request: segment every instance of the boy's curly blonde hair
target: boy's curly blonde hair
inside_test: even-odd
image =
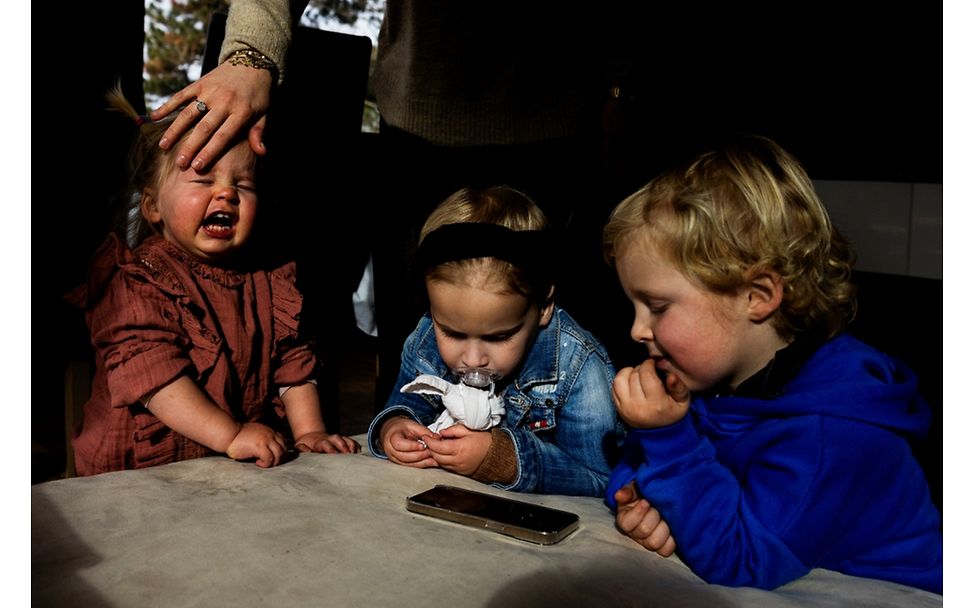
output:
[[[666,255],[687,278],[716,293],[732,294],[745,287],[755,272],[766,270],[778,273],[783,279],[784,298],[772,321],[779,334],[786,339],[811,332],[831,337],[842,331],[855,314],[855,287],[850,281],[853,256],[848,242],[837,232],[801,164],[778,145],[766,138],[751,136],[701,155],[687,169],[663,174],[617,205],[603,231],[603,254],[610,265],[634,243],[650,244]]]

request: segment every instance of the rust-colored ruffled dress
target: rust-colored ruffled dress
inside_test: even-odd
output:
[[[242,272],[200,263],[159,236],[150,237],[133,251],[112,234],[95,254],[87,283],[67,298],[84,308],[96,356],[96,371],[90,400],[85,405],[83,424],[72,439],[78,475],[147,467],[209,455],[215,452],[169,429],[140,403],[140,399],[183,375],[191,376],[216,404],[239,421],[281,421],[284,412],[277,395],[280,387],[303,383],[313,377],[316,360],[310,345],[297,330],[303,300],[295,284],[294,262],[273,269]]]

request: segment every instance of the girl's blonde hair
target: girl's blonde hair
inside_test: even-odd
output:
[[[420,233],[419,244],[421,251],[426,238],[433,232],[447,225],[476,223],[497,225],[518,232],[547,230],[548,222],[544,214],[534,201],[524,193],[506,186],[496,186],[481,190],[466,188],[457,191],[437,206],[427,219]],[[424,270],[427,280],[447,282],[453,284],[470,284],[473,276],[482,285],[500,285],[503,289],[523,295],[543,306],[549,298],[553,286],[552,273],[543,271],[547,266],[544,260],[535,260],[531,268],[494,257],[477,257],[442,262]]]
[[[106,95],[109,110],[121,113],[129,117],[137,127],[138,133],[130,146],[128,158],[128,182],[122,194],[122,204],[115,223],[115,231],[133,248],[150,235],[156,232],[155,228],[143,217],[141,211],[141,195],[146,188],[158,189],[164,179],[175,167],[175,155],[171,154],[159,147],[159,142],[176,116],[168,117],[158,121],[151,121],[148,117],[139,115],[123,93],[120,85],[116,85]],[[173,151],[184,138],[192,132],[192,127],[176,142],[169,148]]]
[[[732,294],[745,287],[756,271],[774,271],[783,278],[784,298],[772,321],[777,332],[787,339],[812,331],[830,337],[842,331],[855,314],[855,287],[850,281],[853,255],[847,241],[837,232],[801,164],[773,141],[760,137],[749,137],[699,156],[686,170],[667,172],[621,202],[613,211],[603,233],[604,256],[610,265],[632,244],[649,244],[668,257],[686,277],[717,293]]]

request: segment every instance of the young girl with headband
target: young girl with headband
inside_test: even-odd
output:
[[[543,213],[527,196],[508,187],[494,187],[481,191],[462,189],[435,208],[422,229],[417,259],[425,280],[430,307],[404,345],[399,379],[385,409],[371,422],[367,439],[373,454],[408,467],[439,467],[505,489],[526,492],[602,496],[615,455],[624,435],[612,405],[611,386],[615,371],[603,346],[554,303],[553,265],[555,252]]]
[[[259,199],[257,159],[243,139],[232,146],[206,171],[182,170],[157,144],[169,123],[142,121],[118,90],[109,95],[112,107],[134,118],[140,131],[131,151],[130,206],[118,233],[112,233],[94,256],[87,283],[68,297],[84,309],[96,355],[96,374],[82,424],[72,441],[79,475],[152,466],[221,453],[265,467],[279,464],[291,444],[299,451],[350,453],[360,449],[354,439],[326,432],[315,382],[316,357],[298,325],[303,300],[296,287],[294,262],[271,264],[252,247]]]

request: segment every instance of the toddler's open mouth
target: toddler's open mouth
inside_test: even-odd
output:
[[[210,236],[216,238],[225,238],[231,235],[236,221],[236,217],[230,213],[225,211],[217,211],[206,217],[201,228]]]

